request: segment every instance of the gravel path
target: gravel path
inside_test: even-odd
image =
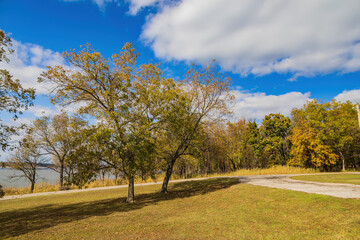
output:
[[[238,176],[220,177],[223,178],[239,178],[239,182],[244,183],[261,186],[268,187],[292,190],[297,191],[326,195],[343,198],[360,198],[360,185],[347,184],[331,183],[325,183],[305,181],[295,180],[288,178],[292,176],[307,175],[309,174],[287,174],[285,175],[266,175]],[[128,185],[119,185],[115,186],[92,188],[86,189],[72,190],[47,192],[19,195],[6,196],[0,199],[0,200],[5,200],[29,197],[42,196],[61,194],[101,190],[122,188],[126,188]],[[211,177],[209,178],[197,178],[191,179],[177,180],[169,181],[172,183],[190,181],[196,181],[214,178],[220,178],[218,177]],[[154,182],[150,183],[145,183],[135,184],[135,186],[139,186],[154,185],[162,184],[162,182]]]
[[[343,198],[360,198],[360,185],[351,184],[333,183],[323,183],[319,182],[303,181],[291,179],[289,177],[293,176],[306,175],[304,174],[298,174],[294,175],[275,175],[253,176],[243,176],[239,177],[239,182],[268,187],[284,189],[324,195]]]

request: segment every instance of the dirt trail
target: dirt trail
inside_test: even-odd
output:
[[[360,185],[351,184],[331,183],[323,183],[319,182],[303,181],[291,179],[289,177],[293,176],[306,175],[304,174],[298,174],[294,175],[275,175],[253,176],[241,176],[239,179],[240,182],[256,185],[275,188],[285,189],[304,192],[308,193],[312,193],[331,196],[343,198],[360,198]]]

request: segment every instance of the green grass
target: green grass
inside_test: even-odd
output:
[[[241,169],[237,171],[218,174],[212,174],[206,175],[198,174],[190,176],[187,178],[202,177],[209,177],[228,176],[251,175],[279,174],[293,174],[314,173],[318,173],[318,171],[314,169],[307,169],[298,167],[286,166],[274,166],[264,169],[257,168],[255,169]],[[97,180],[85,185],[85,188],[94,188],[99,187],[120,185],[129,183],[125,180],[117,179],[107,179],[103,181]],[[26,194],[30,193],[30,187],[22,187],[20,188],[8,187],[4,188],[5,196]],[[45,183],[41,183],[36,185],[33,193],[43,192],[58,191],[59,189],[59,185],[54,185]],[[140,179],[136,179],[136,183],[154,182],[152,181],[154,180],[150,178],[145,180]],[[162,182],[165,176],[158,175],[155,180],[158,182]],[[178,179],[182,179],[181,177],[173,174],[172,180]],[[77,189],[77,186],[70,186],[69,189]]]
[[[338,198],[278,189],[268,188],[238,183],[237,179],[212,179],[208,180],[170,184],[170,193],[166,195],[159,194],[160,185],[136,187],[136,201],[133,205],[125,203],[127,189],[118,189],[56,195],[0,201],[0,238],[27,239],[358,239],[360,235],[360,200]]]
[[[317,182],[334,183],[356,184],[360,185],[360,174],[356,174],[344,173],[343,174],[339,173],[340,174],[331,174],[311,175],[299,176],[291,177],[291,178],[296,180],[311,181]]]

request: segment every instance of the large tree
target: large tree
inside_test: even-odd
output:
[[[181,156],[186,155],[189,148],[196,138],[200,128],[207,122],[223,120],[224,115],[229,113],[228,107],[229,101],[233,98],[229,91],[229,87],[230,79],[218,73],[212,65],[204,68],[194,66],[188,71],[183,84],[182,89],[186,98],[183,104],[176,105],[177,111],[171,111],[165,120],[165,130],[163,134],[164,144],[169,143],[162,150],[162,155],[165,162],[165,175],[161,192],[166,194],[169,181],[172,174],[175,163]]]
[[[356,157],[359,153],[356,139],[359,139],[360,130],[357,125],[357,116],[354,104],[349,102],[343,103],[333,101],[325,103],[314,100],[309,102],[299,109],[293,109],[292,114],[293,128],[291,136],[289,138],[293,144],[292,157],[290,163],[309,167],[312,166],[319,167],[325,170],[330,170],[334,168],[345,170],[347,162],[354,167],[357,166]]]
[[[327,122],[328,128],[326,132],[326,141],[332,148],[334,152],[338,154],[341,160],[341,167],[344,172],[347,164],[347,159],[351,158],[351,149],[354,144],[354,139],[356,139],[360,132],[357,123],[357,114],[355,105],[350,102],[342,103],[333,100],[325,104],[327,111],[326,117],[323,122]]]
[[[134,202],[134,182],[136,177],[140,176],[144,178],[154,175],[156,163],[155,152],[156,132],[159,128],[158,125],[162,124],[167,109],[172,109],[166,106],[171,100],[172,96],[176,91],[173,80],[162,78],[162,73],[158,67],[152,64],[146,64],[136,67],[137,54],[131,44],[127,42],[119,54],[114,54],[108,61],[90,46],[85,46],[80,52],[70,51],[64,53],[64,57],[73,68],[73,70],[67,69],[63,66],[53,66],[43,73],[39,81],[48,81],[54,84],[52,102],[64,105],[75,103],[84,103],[79,112],[97,117],[99,129],[106,129],[110,131],[108,145],[114,157],[104,158],[110,166],[121,172],[123,177],[127,179],[129,183],[127,202]]]
[[[35,89],[31,88],[26,89],[22,87],[19,80],[17,79],[14,80],[12,76],[7,69],[0,69],[0,112],[8,112],[12,117],[15,121],[17,119],[19,114],[22,114],[22,111],[27,109],[29,106],[33,105],[33,101],[35,98]],[[12,134],[16,134],[19,127],[10,126],[1,123],[2,120],[0,118],[0,146],[3,151],[9,146],[9,140]],[[4,33],[4,32],[0,30],[0,62],[4,61],[9,62],[7,55],[13,53],[14,50],[11,47],[11,38]]]

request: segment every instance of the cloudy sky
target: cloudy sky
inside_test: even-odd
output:
[[[161,62],[166,75],[180,78],[190,63],[204,64],[215,58],[221,70],[232,78],[232,89],[236,98],[234,118],[262,119],[268,113],[280,113],[288,115],[293,107],[300,107],[308,100],[314,98],[328,101],[334,98],[340,101],[350,100],[354,102],[360,101],[360,0],[354,0],[182,0],[0,0],[0,28],[12,37],[15,52],[11,57],[10,64],[0,63],[0,69],[6,68],[27,87],[36,87],[38,95],[35,106],[24,114],[23,123],[39,116],[56,114],[60,108],[50,104],[48,97],[49,86],[37,84],[37,78],[47,65],[64,64],[59,53],[71,48],[78,49],[81,44],[90,43],[107,58],[113,53],[119,52],[125,42],[132,42],[140,55],[139,62]]]

